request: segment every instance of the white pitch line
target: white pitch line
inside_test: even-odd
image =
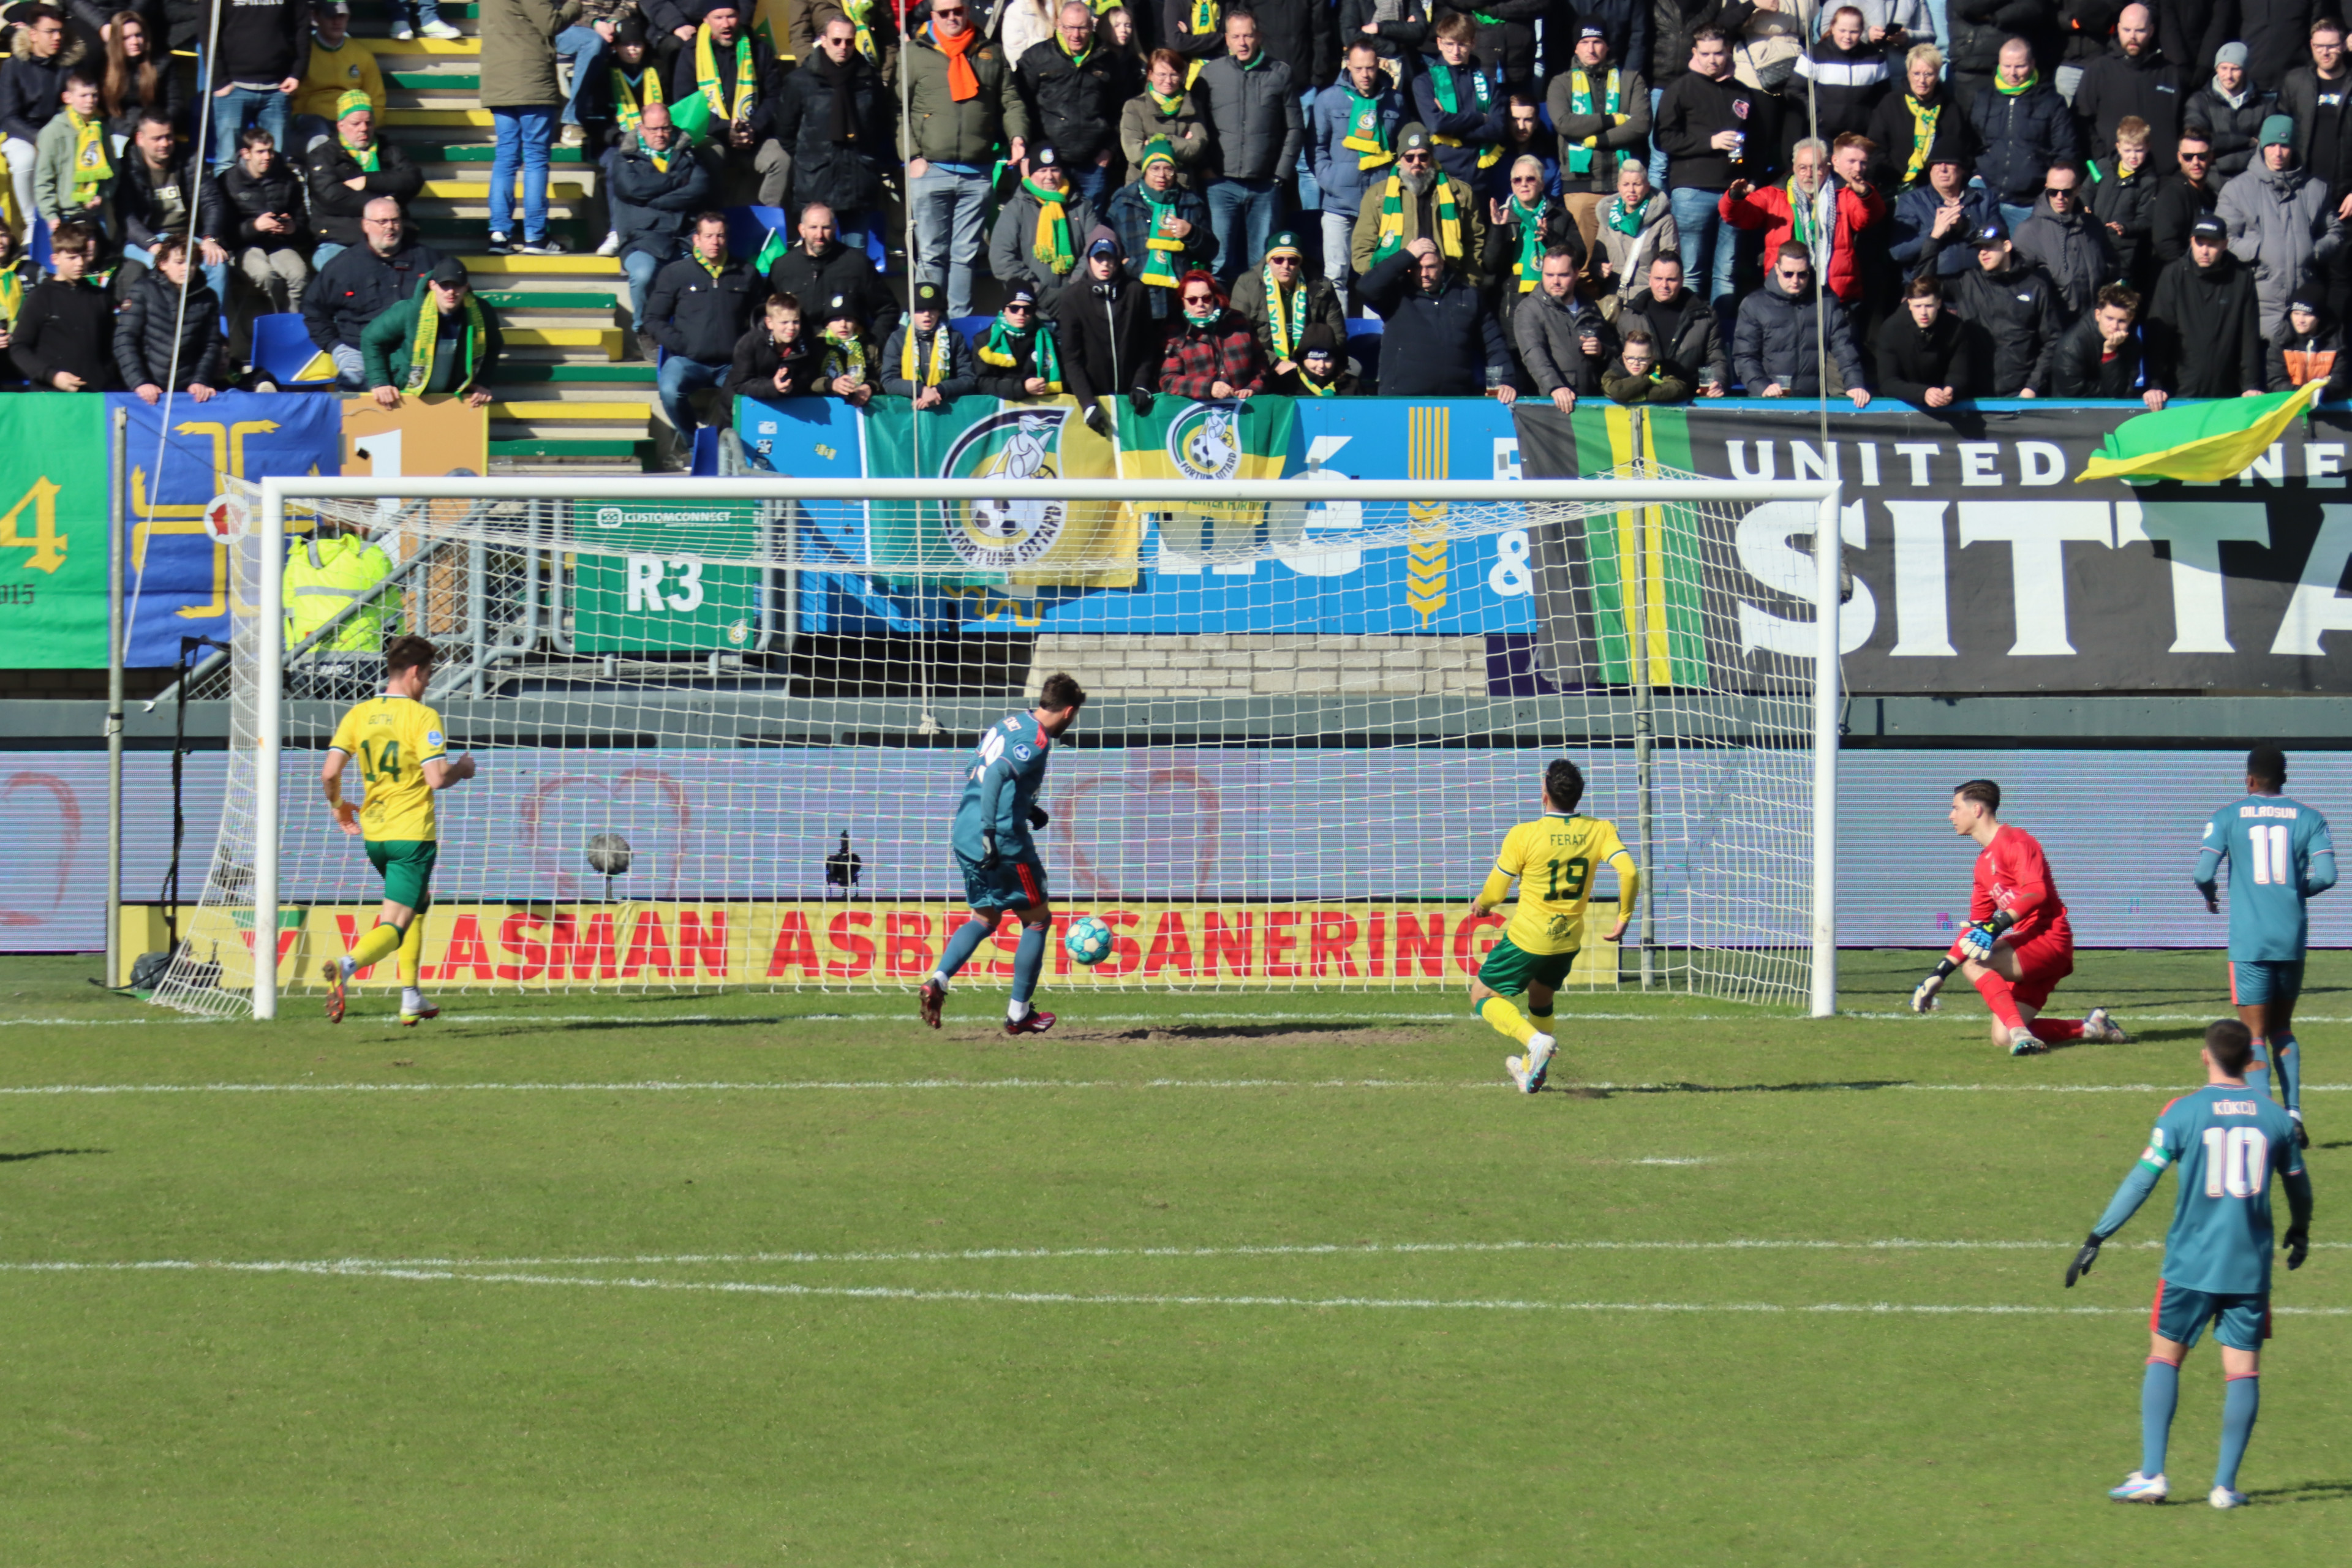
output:
[[[1503,1080],[1207,1079],[1159,1078],[1147,1079],[1066,1079],[646,1080],[607,1082],[524,1081],[124,1084],[65,1084],[0,1086],[0,1096],[237,1094],[620,1093],[854,1092],[1030,1089],[1055,1090],[1182,1089],[1224,1090],[1412,1089],[1517,1093]],[[2183,1094],[2201,1086],[2186,1084],[1949,1084],[1829,1080],[1793,1086],[1793,1092],[1838,1090],[1937,1093]],[[1780,1086],[1669,1082],[1562,1082],[1561,1089],[1634,1093],[1655,1092],[1733,1093],[1775,1091]],[[2331,1092],[2352,1089],[2352,1085],[2304,1083],[2305,1092]]]
[[[427,1268],[311,1268],[283,1270],[348,1278],[766,1296],[789,1298],[1025,1305],[1265,1308],[1297,1310],[1471,1310],[1494,1312],[1750,1314],[1908,1316],[2140,1317],[2147,1309],[2137,1306],[2050,1306],[2000,1304],[1685,1302],[1351,1297],[1242,1296],[968,1290],[870,1286],[815,1286],[741,1281],[684,1281],[634,1278],[591,1278],[515,1273],[475,1273]],[[2277,1307],[2279,1316],[2352,1317],[2352,1307]]]
[[[0,1262],[0,1273],[53,1274],[206,1271],[332,1274],[407,1269],[459,1270],[571,1268],[916,1264],[1016,1261],[1412,1257],[1424,1255],[1503,1254],[1782,1252],[2065,1252],[2080,1244],[2071,1240],[1926,1240],[1905,1238],[1851,1240],[1734,1238],[1716,1241],[1602,1240],[1260,1245],[1139,1247],[1007,1247],[940,1250],[591,1255],[572,1257],[342,1258],[299,1260],[37,1260]],[[2107,1243],[2111,1250],[2160,1251],[2162,1238]],[[2313,1242],[2314,1249],[2352,1249],[2352,1242]]]

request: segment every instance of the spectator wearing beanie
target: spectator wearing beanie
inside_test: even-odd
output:
[[[1651,118],[1648,87],[1642,74],[1612,58],[1607,32],[1598,22],[1587,21],[1580,26],[1571,66],[1552,79],[1547,100],[1549,116],[1559,138],[1559,175],[1565,205],[1578,225],[1589,252],[1598,244],[1598,208],[1618,191],[1620,168],[1629,163],[1646,167]]]
[[[1066,390],[1057,339],[1052,328],[1042,321],[1034,295],[1025,285],[1013,285],[998,314],[975,349],[980,367],[977,390],[982,395],[1009,398],[1055,396]]]
[[[2215,210],[2226,228],[2231,252],[2252,269],[2260,307],[2261,329],[2265,338],[2278,327],[2289,300],[2311,283],[2315,270],[2334,256],[2345,240],[2345,224],[2326,185],[2295,163],[2292,144],[2294,126],[2285,115],[2276,113],[2266,120],[2260,134],[2260,161],[2226,184]]]
[[[1345,342],[1347,316],[1343,300],[1326,278],[1310,275],[1297,234],[1286,230],[1273,237],[1259,271],[1241,281],[1233,300],[1234,310],[1254,329],[1265,361],[1277,377],[1292,374],[1306,331],[1318,322],[1328,328],[1336,341]]]
[[[2154,13],[2147,4],[2126,5],[2117,16],[2115,38],[2105,54],[2088,63],[2073,104],[2075,118],[2088,130],[2088,154],[2096,159],[2113,154],[2115,128],[2125,116],[2137,116],[2150,126],[2149,154],[2151,164],[2159,174],[2173,167],[2175,144],[2181,126],[2181,113],[2191,86],[2182,67],[2167,58],[2158,42]]]
[[[991,268],[1001,283],[1027,285],[1045,310],[1079,268],[1078,243],[1097,226],[1097,213],[1084,195],[1074,192],[1058,150],[1049,145],[1037,148],[1027,176],[1002,207],[995,226],[990,251]]]
[[[979,365],[969,342],[945,320],[945,292],[935,283],[919,282],[911,289],[909,310],[903,324],[889,339],[882,351],[883,390],[889,395],[910,398],[919,411],[977,391]]]
[[[2273,111],[2278,97],[2250,80],[2244,68],[2248,52],[2244,44],[2231,41],[2217,52],[2212,77],[2189,96],[2183,109],[2183,129],[2200,134],[2210,146],[2212,172],[2223,181],[2237,176],[2254,160],[2260,127]]]
[[[2262,395],[2266,345],[2259,325],[2259,306],[2252,271],[2231,252],[2228,227],[2218,213],[2200,217],[2192,227],[2187,254],[2162,270],[2148,312],[2145,336],[2148,385],[2176,397],[2223,397]]]
[[[1354,396],[1361,394],[1361,384],[1345,352],[1344,338],[1335,338],[1328,326],[1310,326],[1299,345],[1298,358],[1292,373],[1276,378],[1273,390],[1279,395],[1305,397]]]
[[[379,139],[374,129],[375,108],[363,92],[354,89],[341,95],[331,139],[314,143],[308,154],[310,205],[313,226],[322,242],[317,260],[322,266],[336,251],[363,242],[362,214],[370,200],[388,195],[405,207],[423,189],[423,170],[407,160],[396,144]]]
[[[1948,146],[1930,162],[1927,183],[1896,197],[1889,223],[1889,257],[1907,273],[1917,273],[1923,267],[1947,280],[1974,265],[1974,257],[1959,237],[1979,231],[1999,216],[1996,204],[1985,191],[1970,183],[1969,170],[1956,149]],[[1952,241],[1930,254],[1930,243],[1937,240]]]
[[[1416,122],[1404,125],[1399,132],[1397,159],[1386,178],[1367,186],[1351,240],[1352,266],[1360,276],[1404,248],[1416,237],[1432,237],[1448,267],[1476,281],[1486,243],[1486,216],[1465,184],[1444,174],[1436,165],[1434,142],[1427,129]]]
[[[2149,409],[2160,409],[2168,400],[2165,392],[2151,385],[2143,393],[2137,391],[2144,360],[2141,340],[2134,329],[2140,304],[2138,293],[2126,286],[2111,286],[2101,290],[2095,308],[2062,335],[2053,361],[2053,391],[2059,397],[2120,399],[2139,396]]]
[[[1146,307],[1153,320],[1163,321],[1178,310],[1177,298],[1185,273],[1213,265],[1216,245],[1202,195],[1178,184],[1178,164],[1166,142],[1156,138],[1144,150],[1141,177],[1114,194],[1106,220],[1119,238],[1130,277],[1143,285]]]
[[[1880,395],[1931,410],[1942,410],[1971,396],[1975,381],[1969,334],[1958,317],[1945,308],[1942,286],[1934,277],[1913,278],[1905,290],[1901,308],[1882,321],[1874,338],[1874,361]]]
[[[2317,380],[2326,383],[2322,401],[2341,402],[2352,390],[2352,356],[2344,352],[2344,331],[2330,317],[2314,290],[2291,300],[2282,322],[2269,336],[2266,361],[2266,388],[2272,392],[2293,390]]]
[[[2032,216],[2013,233],[2012,239],[2020,264],[2036,268],[2058,287],[2064,318],[2069,320],[2089,310],[2099,289],[2123,278],[2122,265],[2106,228],[2084,210],[2082,174],[2073,163],[2057,163],[2046,173],[2044,193],[2036,201]]]

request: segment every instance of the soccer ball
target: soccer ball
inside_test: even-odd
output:
[[[1114,946],[1114,936],[1110,928],[1101,920],[1090,916],[1079,919],[1071,925],[1065,939],[1065,945],[1071,957],[1079,963],[1089,967],[1098,963],[1110,955]]]

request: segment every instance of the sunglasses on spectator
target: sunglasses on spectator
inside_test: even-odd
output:
[[[1003,308],[1003,313],[1010,315],[1031,315],[1033,309],[1030,305],[1020,303],[1007,303]]]
[[[2072,186],[2063,187],[2049,186],[2045,185],[2044,190],[2046,194],[2053,197],[2073,197],[2078,194],[2077,189]]]
[[[1801,280],[1811,277],[1812,270],[1809,268],[1780,268],[1777,273],[1782,279],[1791,281]]]
[[[2177,158],[2182,163],[2191,162],[2202,163],[2210,161],[2210,154],[2206,153],[2189,153],[2184,149],[2178,152]]]
[[[1284,255],[1267,258],[1269,265],[1294,267],[1299,265],[1301,259],[1298,256]]]

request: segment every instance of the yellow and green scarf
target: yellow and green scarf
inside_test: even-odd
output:
[[[1517,291],[1523,294],[1534,290],[1540,283],[1541,260],[1544,249],[1542,205],[1530,207],[1522,204],[1515,193],[1509,200],[1507,221],[1517,225],[1519,237],[1518,253],[1513,264],[1513,273],[1517,280]]]
[[[698,89],[708,103],[714,118],[723,121],[745,119],[756,97],[757,78],[749,32],[740,34],[734,43],[733,111],[730,112],[720,80],[709,24],[698,26],[695,44],[695,63]]]
[[[2006,84],[1996,75],[1993,84],[1997,91],[2004,96],[2016,97],[2021,96],[2033,90],[2040,83],[2038,69],[2028,72],[2029,76],[2023,82],[2013,87]]]
[[[412,341],[409,368],[404,390],[412,395],[421,393],[430,384],[436,353],[440,310],[431,284],[420,285],[416,331]],[[480,300],[469,291],[467,298],[465,317],[459,334],[465,373],[451,391],[462,394],[469,388],[476,374],[478,351],[487,331]]]
[[[1175,93],[1163,95],[1157,89],[1147,85],[1146,93],[1158,113],[1165,117],[1175,117],[1185,101],[1185,95],[1181,88]]]
[[[1943,106],[1927,107],[1906,92],[1903,97],[1912,121],[1912,142],[1902,182],[1906,188],[1916,184],[1925,172]]]
[[[1595,113],[1591,79],[1580,66],[1570,69],[1572,111],[1580,117]],[[1599,139],[1597,133],[1568,148],[1569,173],[1580,176],[1589,174],[1592,169]],[[1611,126],[1621,123],[1623,118],[1620,111],[1621,80],[1619,69],[1612,65],[1605,78],[1601,112]]]
[[[1441,110],[1448,116],[1460,112],[1458,89],[1454,68],[1439,61],[1432,66],[1429,74],[1433,96]],[[1491,86],[1482,69],[1468,68],[1477,111],[1491,112]],[[1481,148],[1476,166],[1482,170],[1491,167],[1499,161],[1501,151],[1499,144],[1485,144]],[[1460,147],[1466,144],[1460,137],[1433,133],[1432,140],[1443,146]]]
[[[1176,189],[1171,186],[1165,201],[1157,200],[1148,185],[1138,187],[1152,213],[1152,226],[1146,242],[1146,253],[1141,280],[1145,285],[1175,289],[1181,286],[1176,262],[1184,249],[1184,240],[1165,235],[1164,224],[1175,216]]]
[[[1192,0],[1188,20],[1189,32],[1195,37],[1219,35],[1222,27],[1223,6],[1219,0]]]
[[[854,48],[871,64],[880,65],[878,47],[870,24],[874,0],[835,0],[842,14],[852,22],[855,31]]]
[[[1368,97],[1357,95],[1350,81],[1343,79],[1342,86],[1348,96],[1348,130],[1341,145],[1358,154],[1360,171],[1369,171],[1394,162],[1389,129],[1383,122],[1381,98],[1379,93]]]
[[[1039,213],[1032,251],[1056,278],[1066,274],[1075,267],[1076,256],[1064,196],[1039,185],[1034,179],[1024,180],[1022,188],[1039,204]]]
[[[25,289],[16,259],[12,257],[0,264],[0,330],[13,331],[21,313]]]
[[[1268,267],[1261,268],[1273,349],[1272,359],[1276,362],[1296,360],[1295,346],[1303,336],[1307,324],[1307,286],[1304,279],[1295,287],[1287,310],[1282,299],[1280,286]]]
[[[823,374],[827,382],[839,376],[861,384],[865,382],[867,365],[866,351],[862,339],[854,332],[845,339],[837,335],[829,324],[819,339],[824,344]]]
[[[113,178],[115,172],[108,154],[106,123],[101,117],[86,119],[69,107],[62,110],[75,135],[71,202],[76,208],[88,206],[97,195],[96,188]]]
[[[664,102],[665,98],[659,72],[648,61],[641,69],[637,82],[633,82],[617,66],[611,69],[611,83],[614,105],[620,126],[626,132],[634,134],[637,131],[645,107]]]
[[[1014,328],[1001,313],[992,322],[988,337],[977,351],[981,362],[1003,370],[1017,367],[1021,352],[1025,348],[1033,353],[1034,374],[1048,383],[1047,393],[1057,395],[1064,391],[1055,335],[1034,325]]]
[[[940,386],[950,374],[952,362],[951,355],[950,328],[943,321],[933,332],[932,344],[919,378],[918,372],[918,330],[910,323],[906,326],[900,359],[901,379],[920,386]]]
[[[689,247],[688,254],[715,281],[720,275],[726,265],[724,255],[717,259],[706,258],[699,251]]]
[[[1402,249],[1405,242],[1403,221],[1403,186],[1401,175],[1391,173],[1383,187],[1378,230],[1378,241],[1373,258],[1375,263]],[[1462,260],[1463,242],[1461,223],[1452,192],[1452,183],[1441,174],[1434,187],[1439,232],[1435,238],[1442,254],[1451,260]]]

